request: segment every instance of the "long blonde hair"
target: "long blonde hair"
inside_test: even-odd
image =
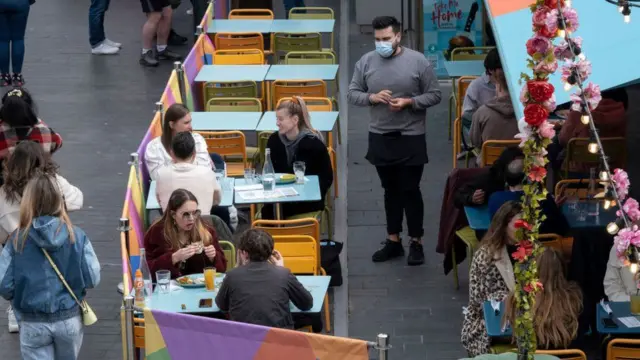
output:
[[[154,226],[163,221],[163,233],[166,243],[171,246],[172,250],[177,250],[188,244],[180,243],[179,229],[172,217],[175,212],[188,201],[193,201],[198,203],[196,197],[189,191],[185,189],[175,189],[171,195],[168,202],[167,207],[162,217],[151,226]],[[202,241],[205,246],[212,245],[212,237],[209,230],[200,217],[195,218],[195,224],[188,235],[189,239],[189,243],[196,243]]]
[[[511,220],[522,211],[522,207],[520,203],[513,201],[508,201],[500,207],[494,216],[487,232],[481,242],[481,247],[485,247],[491,259],[498,260],[503,248],[509,243],[507,232],[508,232],[508,226]]]
[[[55,178],[39,171],[27,184],[24,190],[20,206],[20,215],[18,231],[16,231],[14,239],[14,247],[17,251],[21,252],[27,239],[34,218],[42,216],[48,216],[57,217],[60,221],[60,228],[63,224],[67,228],[69,235],[69,241],[72,243],[76,242],[72,224],[65,209],[65,203],[57,182]],[[59,227],[56,233],[60,231]]]
[[[323,138],[321,132],[315,130],[312,126],[308,109],[306,103],[302,97],[298,96],[293,96],[290,100],[286,100],[281,102],[277,107],[276,111],[279,110],[286,109],[290,116],[297,116],[299,120],[298,123],[298,129],[301,130],[307,129],[311,131],[317,135],[322,141]]]
[[[578,333],[578,319],[582,309],[582,294],[580,288],[573,282],[567,281],[562,256],[557,250],[547,247],[537,258],[539,273],[539,279],[544,289],[537,294],[533,311],[534,326],[538,345],[543,349],[556,348],[567,348]],[[516,317],[515,300],[514,294],[510,294],[506,303],[506,318],[513,324]]]

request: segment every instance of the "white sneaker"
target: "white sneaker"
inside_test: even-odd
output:
[[[15,333],[19,332],[19,326],[13,310],[11,306],[9,306],[6,311],[7,311],[8,325],[8,329],[10,333]]]
[[[103,42],[103,43],[112,47],[121,48],[122,48],[122,44],[117,42],[115,42],[109,39],[105,39]]]
[[[101,55],[111,55],[116,54],[121,50],[117,47],[112,46],[108,45],[104,42],[99,45],[91,50],[92,54]]]
[[[186,12],[187,15],[193,15],[193,9],[188,9]]]

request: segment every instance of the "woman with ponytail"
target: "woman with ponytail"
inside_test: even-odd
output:
[[[267,145],[271,152],[271,159],[276,173],[293,173],[293,163],[297,161],[304,162],[306,167],[305,175],[318,175],[322,199],[316,202],[282,203],[282,211],[285,218],[299,214],[323,210],[325,205],[325,197],[333,181],[333,172],[328,151],[320,132],[313,129],[305,102],[301,97],[295,96],[290,100],[284,101],[277,107],[276,112],[278,131],[272,134],[268,140]],[[273,218],[272,207],[265,207],[262,212],[263,218]]]

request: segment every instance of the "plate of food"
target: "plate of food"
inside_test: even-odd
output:
[[[276,174],[276,183],[279,184],[287,184],[294,183],[296,180],[296,176],[293,174]]]
[[[196,288],[205,287],[204,276],[203,274],[190,274],[192,275],[188,275],[182,276],[176,279],[176,281],[181,287],[188,288]]]

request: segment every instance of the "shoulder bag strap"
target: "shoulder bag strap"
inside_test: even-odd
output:
[[[48,253],[45,249],[42,249],[42,251],[61,281],[64,285],[70,294],[76,302],[80,307],[80,308],[84,309],[83,305],[78,299],[66,281],[56,265],[53,261]]]

